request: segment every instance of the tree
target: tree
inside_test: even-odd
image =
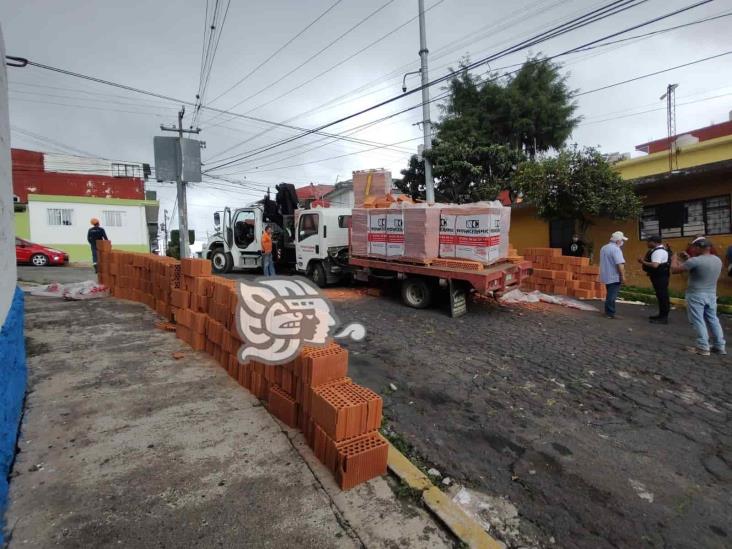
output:
[[[572,99],[572,92],[566,84],[566,77],[560,74],[560,66],[545,58],[535,57],[527,60],[514,75],[501,76],[497,73],[493,73],[483,80],[472,76],[466,71],[452,79],[448,88],[450,98],[442,108],[443,116],[438,126],[437,138],[441,141],[459,142],[468,140],[478,145],[499,144],[523,151],[532,158],[538,153],[561,148],[580,119],[574,116],[576,105]]]
[[[414,199],[424,198],[425,192],[424,160],[420,160],[417,155],[411,155],[408,168],[400,171],[403,177],[401,180],[395,180],[396,187],[404,194],[408,195]]]
[[[536,207],[538,216],[546,220],[565,219],[576,220],[579,224],[581,234],[585,232],[593,217],[602,217],[614,219],[628,219],[639,215],[642,209],[641,200],[636,194],[632,183],[624,180],[609,164],[597,149],[590,147],[581,149],[575,146],[571,148],[562,149],[557,156],[522,163],[518,168],[513,183],[515,189],[522,191],[526,202]]]
[[[477,146],[469,141],[461,143],[435,141],[431,150],[427,154],[432,162],[435,181],[435,198],[437,202],[464,203],[495,199],[502,190],[511,188],[511,177],[521,161],[525,160],[523,153],[500,145]],[[400,191],[417,199],[424,199],[425,190],[424,162],[413,155],[410,159],[409,169],[402,170],[403,180],[397,180],[395,184]]]
[[[443,113],[432,149],[426,153],[432,162],[435,181],[435,197],[437,201],[466,202],[496,198],[500,191],[507,190],[515,197],[511,183],[518,164],[538,153],[561,148],[580,119],[572,116],[576,108],[559,66],[547,59],[530,58],[514,76],[494,74],[484,79],[477,78],[464,71],[451,80],[448,88],[449,98],[441,108]],[[415,198],[424,198],[424,164],[413,155],[407,169],[401,171],[404,179],[396,185],[403,192]]]

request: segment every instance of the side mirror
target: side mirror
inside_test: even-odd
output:
[[[214,215],[214,224],[217,228],[218,227],[221,225],[221,219],[220,214],[219,212],[215,212]]]

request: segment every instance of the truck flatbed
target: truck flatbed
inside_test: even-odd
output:
[[[531,262],[525,261],[514,263],[507,260],[488,266],[481,270],[460,269],[452,267],[413,263],[396,260],[388,260],[368,257],[352,256],[348,259],[351,265],[374,270],[389,271],[408,275],[438,279],[442,279],[449,282],[458,281],[467,283],[478,293],[484,295],[497,295],[506,291],[519,287],[522,280],[529,276],[531,271]]]

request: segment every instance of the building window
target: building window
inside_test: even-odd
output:
[[[68,209],[48,208],[47,211],[47,217],[48,225],[57,226],[61,225],[70,226],[72,225],[72,209]]]
[[[140,165],[132,164],[116,163],[112,163],[112,173],[114,177],[134,177],[138,178],[142,177],[142,168]]]
[[[124,211],[103,211],[103,219],[104,225],[111,227],[122,227],[124,224]]]
[[[640,236],[642,241],[653,235],[659,235],[663,238],[688,237],[699,235],[707,235],[728,234],[732,232],[732,214],[729,194],[726,196],[716,197],[644,207],[640,220]]]

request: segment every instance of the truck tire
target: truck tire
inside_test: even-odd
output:
[[[231,272],[233,265],[233,259],[230,253],[225,252],[223,247],[216,247],[211,254],[212,272],[219,274],[227,273]]]
[[[318,287],[323,288],[327,287],[327,278],[325,270],[322,264],[318,262],[313,264],[310,269],[309,273],[309,277]]]
[[[402,282],[401,293],[403,303],[411,308],[422,309],[426,308],[431,304],[433,290],[427,280],[420,278],[407,278]]]

